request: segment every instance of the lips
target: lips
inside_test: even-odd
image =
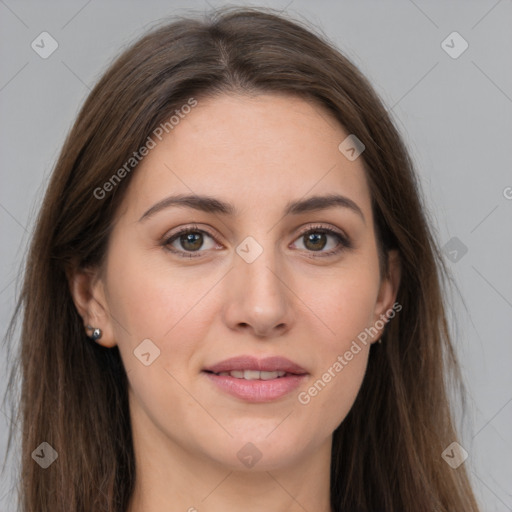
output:
[[[236,378],[248,380],[269,380],[284,377],[287,372],[283,371],[269,371],[247,370],[233,370],[229,372],[222,372],[216,373],[216,375],[223,376],[230,376]]]
[[[286,396],[298,387],[304,380],[308,374],[306,370],[288,359],[276,356],[260,359],[250,356],[241,356],[226,360],[205,368],[203,372],[217,389],[241,400],[251,402],[269,402]]]
[[[244,372],[244,377],[238,375],[231,375],[240,378],[248,378],[252,381],[255,377],[255,372],[265,373],[274,372],[282,372],[290,374],[299,375],[307,374],[307,371],[295,363],[286,358],[278,356],[269,357],[261,359],[251,356],[240,356],[225,360],[204,369],[205,371],[217,374],[228,372]]]

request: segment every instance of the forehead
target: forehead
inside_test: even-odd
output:
[[[197,101],[197,105],[187,114],[181,116],[178,123],[151,149],[138,166],[128,190],[128,208],[139,212],[150,203],[160,200],[172,193],[209,195],[227,199],[242,209],[250,205],[257,207],[277,208],[290,201],[304,196],[337,192],[356,200],[362,209],[369,208],[370,201],[362,158],[350,162],[338,149],[339,144],[349,135],[328,111],[315,103],[297,97],[278,94],[264,94],[256,96],[224,95]]]

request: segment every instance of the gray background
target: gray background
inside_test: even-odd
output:
[[[453,1],[333,1],[276,1],[257,4],[286,10],[315,24],[364,72],[388,106],[410,149],[420,175],[427,204],[441,245],[447,244],[445,254],[457,285],[450,314],[458,352],[469,392],[469,414],[459,420],[463,436],[462,444],[469,454],[466,463],[484,511],[512,511],[512,373],[510,369],[512,350],[512,281],[511,277],[512,245],[512,138],[512,4],[511,0]],[[17,277],[45,186],[65,136],[89,90],[119,50],[161,18],[175,14],[186,15],[190,9],[208,10],[206,1],[49,1],[45,2],[0,0],[0,131],[1,187],[0,196],[1,252],[0,295],[2,332],[8,323],[19,288]],[[0,483],[0,510],[14,512],[12,459]],[[58,48],[48,59],[42,59],[30,45],[43,30],[49,32],[58,43]],[[440,45],[452,31],[458,31],[470,46],[457,58],[450,57]],[[0,414],[0,456],[5,452],[9,411],[4,405]],[[0,391],[4,392],[7,361],[3,356]],[[225,4],[209,0],[212,7]]]

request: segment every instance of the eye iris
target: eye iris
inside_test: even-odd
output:
[[[180,242],[183,248],[187,250],[191,250],[194,251],[199,249],[202,245],[202,234],[198,233],[188,233],[180,236]],[[195,244],[188,247],[184,245],[189,243]]]
[[[326,241],[326,234],[324,233],[311,233],[307,235],[305,235],[306,241],[305,245],[307,248],[311,248],[314,250],[322,249],[325,247]],[[318,245],[313,245],[313,247],[309,247],[308,245],[311,241],[314,244],[314,243],[319,241],[320,240],[323,242],[320,248]]]

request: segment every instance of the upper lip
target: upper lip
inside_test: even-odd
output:
[[[240,370],[269,371],[267,372],[280,371],[300,375],[308,372],[297,364],[286,358],[278,356],[267,357],[262,359],[248,355],[243,355],[230,358],[205,368],[204,371],[209,371],[214,373],[227,372]]]

